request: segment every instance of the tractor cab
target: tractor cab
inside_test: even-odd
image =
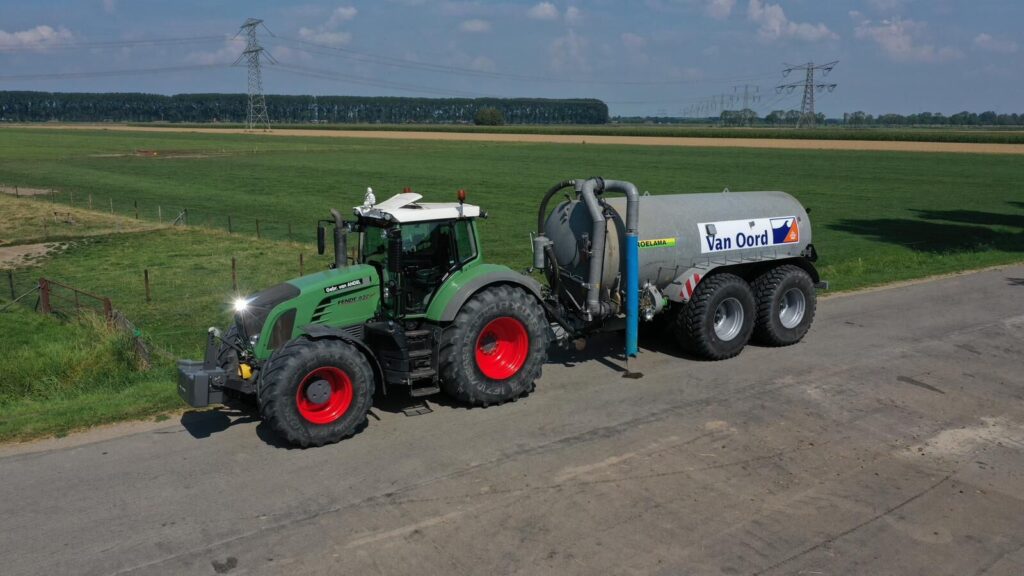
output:
[[[352,228],[359,232],[358,263],[372,265],[381,279],[382,311],[386,317],[392,320],[423,317],[438,291],[452,275],[476,262],[480,255],[474,220],[481,215],[480,207],[463,203],[418,203],[422,195],[406,191],[378,204],[373,203],[371,193],[364,205],[353,209],[358,220]]]

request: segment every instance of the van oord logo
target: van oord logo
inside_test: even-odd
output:
[[[676,246],[677,238],[665,238],[659,239],[640,240],[638,243],[639,248],[644,249],[649,248],[672,247]]]
[[[778,218],[774,219],[770,219],[774,244],[780,244],[795,243],[799,242],[799,228],[795,218]]]

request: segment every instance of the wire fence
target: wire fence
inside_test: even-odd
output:
[[[0,192],[20,198],[53,204],[52,227],[49,216],[40,220],[41,237],[59,236],[60,223],[72,219],[71,213],[61,211],[62,206],[90,210],[137,220],[163,224],[196,226],[224,231],[233,234],[252,236],[260,239],[283,240],[306,243],[315,242],[316,221],[295,222],[273,218],[253,216],[237,212],[226,212],[208,209],[204,207],[188,207],[175,202],[165,202],[149,198],[129,199],[67,189],[37,188],[0,184]]]

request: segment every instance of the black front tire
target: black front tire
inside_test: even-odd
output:
[[[760,276],[752,283],[757,305],[754,339],[761,344],[778,347],[796,344],[803,339],[812,324],[816,310],[816,295],[813,280],[806,271],[796,265],[784,265],[771,269]]]
[[[259,408],[261,416],[275,433],[290,444],[306,447],[334,443],[353,435],[365,424],[372,402],[375,386],[374,373],[368,361],[357,349],[343,341],[331,339],[313,340],[304,337],[293,340],[274,352],[260,376]],[[326,382],[327,400],[315,407],[335,400],[335,388],[329,378],[322,378],[319,374],[344,375],[338,386],[349,389],[349,398],[336,413],[315,413],[300,406],[300,390],[312,385],[311,378]]]
[[[754,326],[755,300],[750,286],[745,280],[731,273],[718,273],[705,278],[698,285],[690,301],[679,309],[674,328],[676,339],[683,348],[708,360],[721,360],[737,356],[749,341]],[[730,314],[735,324],[731,330],[721,328],[716,331],[716,318],[721,323],[721,316]]]
[[[440,352],[441,386],[448,395],[464,403],[485,407],[515,399],[532,389],[534,383],[541,375],[542,366],[546,362],[550,328],[543,309],[534,297],[521,289],[508,286],[496,286],[487,288],[471,297],[463,306],[450,326],[445,329]],[[486,330],[504,323],[516,331],[525,330],[526,342],[521,341],[522,362],[513,374],[506,377],[489,377],[483,370],[489,370],[494,376],[494,368],[479,365],[478,348],[487,337]],[[514,366],[519,362],[510,362]]]

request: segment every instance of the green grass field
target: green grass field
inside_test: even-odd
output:
[[[314,225],[331,207],[347,209],[361,202],[366,186],[373,186],[381,200],[409,185],[430,200],[450,200],[460,187],[491,214],[480,226],[488,259],[520,268],[529,264],[528,234],[535,224],[537,200],[549,185],[564,178],[597,175],[632,181],[649,193],[780,189],[790,192],[810,208],[822,276],[842,290],[1024,260],[1024,156],[998,155],[686,148],[265,137],[250,135],[4,129],[0,131],[0,184],[57,189],[53,201],[82,207],[87,201],[128,218],[118,229],[128,230],[137,206],[141,219],[156,220],[158,205],[165,220],[184,206],[194,227],[142,231],[74,240],[35,267],[16,272],[19,287],[43,274],[110,297],[154,345],[172,356],[198,354],[206,326],[225,323],[227,302],[232,298],[230,259],[237,258],[239,292],[254,290],[297,275],[300,251],[308,271],[326,266],[327,258],[313,258]],[[95,422],[146,415],[176,404],[170,362],[164,358],[153,372],[64,392],[45,402],[15,390],[0,398],[0,439],[58,432]],[[45,240],[30,220],[7,228],[0,245]],[[12,362],[25,363],[36,340],[13,338],[5,341],[4,373]],[[103,397],[111,398],[106,410],[91,409],[61,425],[51,421],[81,402],[103,407]],[[8,200],[32,206],[44,214],[61,208],[46,197]],[[152,302],[145,302],[142,270],[151,270]],[[25,322],[21,316],[0,315],[4,327]],[[45,233],[73,239],[75,232],[50,228]],[[260,219],[263,239],[255,240],[255,219]],[[34,417],[49,422],[25,428]],[[235,234],[225,233],[229,214]],[[50,326],[54,339],[64,332]]]
[[[1020,127],[965,127],[961,128],[941,127],[857,127],[829,126],[813,129],[798,129],[791,127],[727,127],[704,125],[609,124],[603,125],[520,125],[488,126],[432,124],[275,124],[274,128],[285,129],[381,131],[452,132],[480,133],[640,136],[707,138],[747,138],[825,140],[901,141],[977,143],[1024,143],[1024,130]],[[184,127],[207,128],[244,128],[243,124],[184,124],[130,123],[131,126],[155,127],[165,126],[177,129]]]

